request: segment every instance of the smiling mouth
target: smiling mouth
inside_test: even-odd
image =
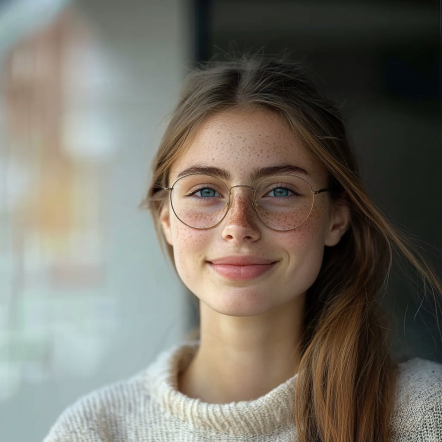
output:
[[[213,270],[219,275],[227,279],[232,280],[251,280],[257,278],[261,276],[273,268],[278,261],[264,264],[249,264],[245,265],[213,263],[209,261],[208,262],[209,267]]]

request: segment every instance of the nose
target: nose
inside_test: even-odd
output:
[[[240,243],[244,241],[255,241],[260,238],[260,232],[256,214],[252,206],[253,192],[253,188],[246,185],[239,185],[231,188],[230,203],[230,207],[223,222],[223,226],[222,235],[224,240],[232,242]],[[238,189],[241,187],[245,189]]]

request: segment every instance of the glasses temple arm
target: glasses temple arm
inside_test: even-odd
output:
[[[312,191],[313,194],[317,194],[328,191],[332,191],[334,189],[330,188],[324,188],[326,189],[321,189],[316,191]]]

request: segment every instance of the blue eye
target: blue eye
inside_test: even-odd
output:
[[[206,188],[202,188],[190,194],[189,196],[195,196],[201,198],[207,198],[216,197],[220,197],[221,195],[213,189],[208,187],[204,187]]]
[[[278,187],[269,192],[268,196],[275,197],[285,197],[289,196],[289,192],[291,192],[289,189],[281,187]],[[273,196],[272,194],[273,192]]]

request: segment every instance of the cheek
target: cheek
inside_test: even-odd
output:
[[[294,231],[291,235],[283,239],[282,244],[286,253],[286,260],[287,264],[286,271],[289,279],[286,285],[298,288],[297,292],[302,293],[308,290],[316,280],[320,271],[322,265],[324,249],[323,224],[320,219],[310,217],[307,222]]]
[[[313,250],[317,248],[321,250],[321,254],[324,246],[326,228],[328,221],[328,208],[324,205],[315,205],[312,212],[306,222],[292,232],[292,234],[287,236],[286,243],[290,249],[301,250]]]
[[[195,277],[195,275],[198,271],[199,259],[202,255],[207,243],[206,236],[203,232],[192,229],[179,222],[172,222],[171,229],[174,247],[173,247],[175,263],[178,273],[186,285],[189,280]]]
[[[327,208],[323,206],[314,208],[310,216],[306,222],[281,240],[281,245],[287,253],[288,268],[288,272],[291,276],[291,282],[297,287],[300,292],[307,290],[315,281],[319,273],[322,264],[324,249],[325,234],[328,220],[327,212]]]

